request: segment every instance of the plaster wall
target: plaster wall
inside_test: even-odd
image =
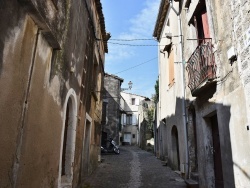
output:
[[[161,35],[162,37],[159,42],[160,46],[161,44],[159,55],[160,59],[159,66],[159,86],[160,100],[159,98],[160,108],[160,113],[159,117],[162,122],[163,118],[165,122],[159,126],[163,126],[160,128],[162,136],[162,149],[161,158],[168,158],[169,165],[174,168],[173,160],[175,160],[173,157],[173,152],[172,139],[171,132],[174,125],[177,127],[179,148],[180,165],[185,167],[186,163],[186,148],[185,144],[180,144],[185,142],[185,133],[183,114],[184,114],[183,110],[183,90],[182,83],[183,85],[182,74],[182,65],[181,48],[178,18],[174,10],[179,11],[179,2],[173,2],[173,8],[169,7],[169,10],[164,23]],[[170,82],[169,77],[169,63],[169,55],[167,51],[164,51],[164,45],[169,45],[172,41],[171,49],[174,54],[174,85],[169,85]],[[172,39],[166,39],[166,33],[172,33]]]
[[[2,28],[0,34],[0,85],[1,89],[0,96],[0,104],[1,124],[0,131],[2,152],[0,167],[0,187],[59,187],[61,154],[60,149],[62,145],[65,114],[65,102],[68,91],[73,88],[76,97],[75,106],[75,114],[78,114],[79,126],[76,127],[76,134],[69,146],[75,146],[75,159],[72,164],[74,177],[72,185],[74,188],[79,182],[79,175],[81,164],[81,153],[83,146],[84,121],[79,121],[85,117],[87,99],[92,100],[90,113],[95,123],[92,133],[93,137],[91,155],[92,160],[90,165],[91,171],[96,167],[99,150],[99,135],[101,103],[96,101],[94,95],[90,98],[91,89],[95,84],[102,88],[103,68],[104,52],[103,45],[95,48],[93,32],[84,2],[59,1],[55,4],[50,1],[21,1],[6,1],[0,3],[1,14],[0,21]],[[93,54],[98,55],[99,75],[96,83],[92,82],[93,66],[85,66],[86,64],[93,65]],[[87,39],[93,38],[87,42],[90,48],[86,49]],[[98,32],[103,33],[100,26]],[[99,52],[94,54],[94,49]],[[78,113],[79,108],[83,113]],[[83,97],[79,97],[82,91]]]
[[[188,76],[187,72],[185,73],[186,81],[186,94],[185,99],[187,107],[194,108],[196,116],[197,140],[199,187],[215,187],[214,162],[212,144],[212,129],[209,120],[216,113],[219,129],[224,187],[246,187],[249,185],[248,152],[244,152],[243,148],[248,151],[249,143],[249,136],[248,132],[249,126],[249,77],[249,68],[248,64],[249,56],[249,2],[245,0],[237,1],[230,0],[222,1],[205,0],[207,13],[210,36],[212,38],[213,50],[217,67],[216,71],[217,81],[214,90],[206,90],[201,96],[194,98],[187,86],[188,80]],[[164,144],[168,144],[167,151],[168,156],[171,156],[171,139],[169,138],[171,129],[167,124],[179,124],[181,118],[180,114],[183,114],[181,106],[178,105],[178,97],[182,99],[180,84],[177,77],[175,84],[170,88],[167,87],[168,77],[168,69],[166,53],[159,52],[159,79],[160,89],[159,112],[159,121],[158,125],[159,138],[160,152],[164,152]],[[197,38],[195,26],[190,22],[198,5],[199,0],[193,0],[189,6],[184,8],[187,1],[181,1],[182,5],[181,10],[181,17],[183,37],[183,48],[184,61],[187,62],[197,46]],[[160,39],[160,44],[169,44],[168,39],[164,38],[165,33],[170,31],[174,35],[178,35],[178,31],[176,26],[177,20],[176,16],[169,10],[166,17],[170,19],[169,23],[165,20]],[[229,60],[228,50],[234,48],[237,59]],[[183,136],[186,130],[177,129]],[[180,56],[178,47],[177,46],[175,55]],[[190,144],[196,138],[188,138]],[[178,6],[173,2],[174,7],[178,12]],[[160,14],[158,24],[163,20]],[[164,135],[164,122],[167,130]],[[175,65],[175,70],[178,70],[178,66]],[[174,22],[174,26],[170,24]],[[162,46],[159,50],[163,50]],[[175,44],[174,40],[171,41]]]
[[[235,165],[235,158],[241,156],[241,160],[248,164],[248,159],[241,149],[248,148],[249,138],[247,133],[248,117],[248,97],[246,97],[247,85],[244,85],[244,78],[249,72],[247,68],[241,70],[241,57],[248,58],[243,51],[250,47],[245,46],[241,38],[245,33],[242,31],[247,28],[244,23],[248,15],[243,13],[250,6],[246,1],[206,1],[208,16],[209,27],[214,47],[215,59],[217,66],[217,72],[218,80],[215,94],[209,97],[208,102],[201,97],[194,100],[189,90],[187,90],[187,98],[191,101],[195,101],[196,107],[196,115],[198,154],[199,182],[201,187],[214,187],[214,167],[212,154],[209,148],[211,145],[211,130],[209,130],[206,118],[212,113],[217,113],[220,136],[221,152],[224,186],[230,188],[233,184],[236,187],[243,187],[249,184],[248,169],[242,168],[243,165]],[[196,6],[195,2],[192,1],[188,10],[182,14],[184,38],[192,37],[195,38],[194,26],[192,24],[188,25],[188,21]],[[185,58],[187,61],[192,51],[195,49],[196,44],[188,40],[184,45]],[[235,47],[239,55],[237,61],[231,62],[228,59],[227,52],[231,47]],[[247,172],[243,176],[243,171]],[[240,42],[242,44],[237,46]]]

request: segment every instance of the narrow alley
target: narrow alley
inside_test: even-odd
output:
[[[123,188],[137,188],[142,187],[146,188],[150,187],[159,188],[163,188],[167,187],[172,188],[182,188],[186,187],[184,180],[176,173],[172,171],[169,167],[163,166],[161,160],[157,159],[152,153],[142,150],[135,146],[121,146],[119,155],[113,154],[106,154],[102,155],[102,161],[96,171],[93,172],[89,177],[85,179],[84,183],[80,188],[112,188],[116,187]]]
[[[250,0],[94,0],[0,0],[0,149],[0,188],[166,188],[250,188]],[[115,152],[120,154],[106,154],[100,155],[101,152]]]

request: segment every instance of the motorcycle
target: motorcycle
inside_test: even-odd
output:
[[[106,146],[102,145],[101,148],[101,153],[111,153],[120,154],[120,151],[118,146],[114,140],[113,139],[109,139],[107,142]]]

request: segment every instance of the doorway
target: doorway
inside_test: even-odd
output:
[[[220,139],[218,126],[217,113],[209,118],[211,123],[212,136],[212,140],[213,146],[212,145],[213,153],[214,167],[215,183],[215,187],[218,188],[223,188],[224,186],[223,178],[222,163],[221,156]]]
[[[197,143],[197,136],[196,119],[196,114],[195,109],[193,105],[191,105],[188,110],[188,138],[189,146],[188,150],[189,154],[189,164],[190,162],[189,169],[191,179],[199,180],[198,179],[198,165],[197,148],[198,150]]]
[[[72,185],[73,175],[73,168],[75,151],[76,128],[76,116],[77,112],[76,97],[75,93],[73,89],[70,89],[66,97],[66,101],[64,107],[64,123],[62,131],[61,142],[60,167],[59,165],[59,178],[58,178],[60,187],[61,186],[70,186]]]
[[[130,145],[131,145],[131,133],[124,133],[124,142]]]
[[[88,175],[89,171],[90,155],[90,149],[91,135],[91,131],[92,119],[86,112],[86,119],[84,135],[83,151],[82,156],[82,173],[81,173],[83,176]]]
[[[179,172],[180,168],[180,164],[179,151],[178,134],[178,131],[176,126],[174,125],[171,132],[172,142],[172,166],[173,170],[178,170]]]

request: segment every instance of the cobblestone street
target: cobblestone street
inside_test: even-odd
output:
[[[120,149],[120,155],[110,154],[102,155],[103,162],[99,166],[97,170],[89,177],[85,181],[83,188],[137,188],[142,187],[146,188],[150,187],[159,188],[185,188],[186,185],[183,179],[179,177],[179,175],[174,172],[167,166],[163,166],[160,160],[155,157],[152,153],[140,149],[140,148],[132,146],[122,146]]]

